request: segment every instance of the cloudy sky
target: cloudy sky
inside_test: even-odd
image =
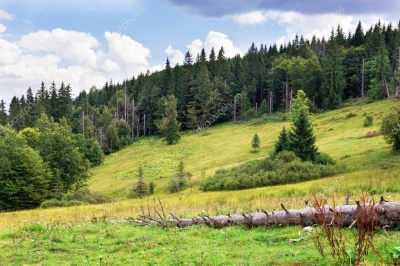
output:
[[[397,25],[400,18],[400,0],[338,0],[334,1],[294,0],[142,0],[63,0],[0,0],[0,98],[8,102],[13,95],[23,95],[30,86],[35,92],[43,80],[48,87],[53,80],[58,87],[62,81],[71,86],[75,95],[84,89],[88,89],[94,85],[100,88],[107,80],[120,81],[126,76],[137,76],[140,72],[162,70],[167,56],[173,65],[182,63],[185,51],[190,51],[194,56],[204,47],[208,55],[212,47],[218,50],[222,45],[228,57],[245,53],[253,41],[257,45],[287,42],[297,34],[309,37],[314,34],[320,37],[329,36],[332,26],[341,25],[346,32],[354,29],[360,19],[365,29],[380,19],[384,23],[392,22]]]

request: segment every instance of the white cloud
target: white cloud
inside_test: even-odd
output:
[[[0,20],[14,20],[15,18],[15,16],[14,15],[9,13],[5,10],[4,9],[0,9]]]
[[[194,40],[190,44],[186,46],[193,57],[196,58],[197,54],[200,54],[202,49],[204,48],[207,55],[211,54],[210,53],[212,48],[214,48],[216,54],[223,46],[226,57],[233,57],[238,54],[243,55],[243,52],[238,48],[234,46],[233,42],[229,39],[227,34],[219,32],[210,31],[205,39],[204,43],[199,39]]]
[[[388,23],[388,22],[376,15],[357,15],[357,18],[351,14],[347,14],[345,8],[340,8],[330,13],[309,15],[305,15],[298,12],[288,11],[278,11],[274,10],[264,11],[260,10],[231,16],[232,20],[239,25],[250,25],[263,24],[268,21],[274,21],[281,25],[285,28],[286,35],[280,37],[276,42],[278,46],[286,42],[293,40],[296,35],[303,35],[306,39],[311,39],[313,35],[320,38],[324,36],[328,38],[330,37],[332,28],[336,29],[339,23],[346,35],[349,32],[354,32],[359,20],[361,20],[364,26],[364,30],[368,29],[370,25],[375,23],[380,19],[382,23]]]
[[[192,40],[191,44],[190,44],[186,46],[189,50],[189,51],[193,58],[196,58],[197,55],[200,54],[203,47],[203,42],[199,39],[197,39],[193,41]]]
[[[13,64],[17,62],[21,53],[20,49],[16,44],[8,42],[8,41],[0,39],[0,66]]]
[[[210,31],[204,43],[204,47],[207,54],[209,54],[210,53],[213,46],[216,52],[217,53],[220,49],[222,46],[224,48],[225,56],[230,58],[235,56],[238,54],[242,55],[243,53],[239,48],[235,47],[233,43],[228,37],[225,33]]]
[[[181,51],[177,49],[173,49],[171,45],[165,50],[165,52],[168,56],[170,61],[170,64],[173,66],[177,64],[182,65],[184,60],[185,56]]]
[[[121,35],[120,33],[112,32],[114,33],[106,32],[105,37],[107,41],[109,50],[106,57],[118,63],[122,69],[122,71],[126,71],[128,73],[139,73],[147,70],[149,64],[148,63],[147,59],[150,55],[150,50],[138,42],[125,35]]]
[[[267,19],[265,15],[264,15],[262,11],[251,11],[253,12],[243,13],[245,14],[234,15],[232,18],[235,23],[243,25],[250,25],[263,24]]]
[[[88,89],[94,85],[98,87],[103,86],[106,81],[111,79],[115,82],[121,82],[125,77],[125,73],[130,76],[145,72],[149,66],[147,59],[150,55],[150,50],[138,42],[127,36],[117,33],[105,32],[106,43],[101,46],[99,41],[90,34],[82,32],[70,31],[59,29],[55,29],[51,31],[38,31],[21,36],[20,40],[13,42],[7,41],[0,36],[0,96],[9,102],[12,96],[24,94],[29,87],[36,90],[43,80],[48,87],[53,80],[58,87],[62,81],[66,84],[70,84],[75,95],[84,89]]]
[[[65,30],[58,28],[51,31],[42,30],[24,35],[18,43],[19,46],[30,52],[37,52],[54,53],[61,57],[65,63],[75,65],[82,65],[91,67],[95,67],[96,65],[93,48],[98,47],[99,43],[94,37],[87,33]]]
[[[5,25],[1,24],[0,25],[0,33],[2,33],[6,31],[7,27]]]

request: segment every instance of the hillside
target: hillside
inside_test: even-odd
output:
[[[172,146],[168,146],[156,137],[143,138],[126,148],[107,157],[102,165],[93,169],[90,183],[90,189],[106,194],[118,199],[125,198],[129,190],[134,184],[138,166],[142,166],[148,181],[154,181],[156,188],[156,193],[165,193],[169,178],[175,171],[180,159],[184,162],[186,171],[192,173],[191,181],[196,189],[204,178],[213,174],[217,169],[231,166],[250,160],[266,156],[273,146],[279,132],[283,126],[289,127],[290,122],[263,122],[263,118],[240,124],[226,123],[211,127],[204,133],[185,132],[180,142]],[[371,103],[357,102],[337,110],[314,115],[314,127],[320,151],[330,154],[339,162],[345,163],[349,172],[373,168],[385,168],[397,164],[390,151],[390,147],[385,142],[382,135],[365,139],[366,134],[371,131],[379,130],[382,117],[394,106],[398,104],[398,100],[392,99]],[[252,137],[255,133],[259,134],[261,141],[261,148],[259,153],[250,153],[251,148],[250,144]],[[369,127],[364,127],[363,122],[367,114],[373,116],[374,124]],[[347,174],[347,178],[351,178],[352,174]]]

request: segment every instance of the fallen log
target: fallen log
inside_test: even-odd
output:
[[[299,210],[293,209],[289,210],[281,203],[282,211],[273,210],[269,212],[262,209],[252,213],[236,213],[211,217],[207,215],[201,215],[191,218],[179,218],[170,212],[171,218],[167,219],[161,201],[159,200],[162,212],[162,216],[154,206],[154,217],[141,215],[140,216],[141,225],[145,223],[147,218],[148,224],[156,224],[164,227],[171,226],[184,227],[204,224],[211,227],[220,228],[241,224],[251,227],[258,226],[271,226],[276,225],[280,226],[291,225],[307,226],[313,224],[322,224],[351,227],[355,225],[357,226],[372,225],[381,226],[385,228],[398,225],[400,224],[400,202],[387,202],[382,196],[378,203],[367,201],[365,195],[361,199],[361,203],[358,200],[356,205],[348,205],[349,195],[347,196],[345,205],[335,206],[328,206],[323,199],[319,200],[314,196],[313,207],[308,205],[309,201],[305,201],[306,205],[305,208]],[[154,219],[158,216],[160,220]]]
[[[204,224],[211,227],[220,228],[239,224],[243,224],[249,227],[258,226],[268,226],[277,225],[281,226],[290,225],[297,225],[306,226],[311,224],[320,223],[323,218],[326,223],[331,225],[348,226],[350,227],[356,224],[357,220],[362,219],[366,220],[370,219],[374,219],[374,223],[382,227],[386,227],[400,224],[400,202],[386,202],[382,197],[380,203],[367,203],[352,205],[330,206],[326,205],[312,207],[308,206],[299,210],[288,209],[282,204],[282,211],[278,211],[274,210],[269,212],[262,209],[252,213],[237,213],[225,215],[219,215],[212,217],[205,215],[201,215],[191,218],[179,218],[171,213],[172,219],[167,219],[155,220],[154,218],[148,217],[149,222],[158,224],[162,226],[171,226],[184,227]],[[159,215],[160,219],[163,216]],[[141,216],[142,220],[145,217]]]

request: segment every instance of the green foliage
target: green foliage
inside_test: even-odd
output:
[[[294,121],[292,129],[289,133],[290,144],[291,148],[290,148],[301,160],[306,161],[314,161],[316,156],[318,153],[318,149],[315,144],[316,139],[314,135],[312,125],[308,118],[308,117],[304,109],[301,109],[298,118]]]
[[[154,182],[150,182],[149,185],[149,191],[150,195],[153,195],[155,190],[155,183]]]
[[[159,107],[163,109],[163,114],[160,120],[158,120],[156,124],[165,140],[169,146],[175,142],[180,140],[179,130],[180,128],[180,124],[177,119],[178,115],[177,110],[177,100],[175,96],[168,96],[162,98],[159,102]]]
[[[343,68],[342,48],[331,38],[331,40],[328,46],[328,56],[322,60],[322,70],[323,76],[322,89],[324,100],[324,104],[325,108],[329,109],[333,109],[338,108],[342,101],[342,93],[346,85]]]
[[[310,162],[302,162],[293,152],[287,151],[283,151],[276,156],[275,159],[266,158],[262,160],[251,161],[240,166],[229,169],[221,169],[216,172],[214,176],[208,179],[202,183],[200,189],[204,191],[235,190],[246,189],[260,187],[294,183],[312,180],[324,177],[331,176],[344,172],[346,168],[342,165],[320,164],[314,164]]]
[[[185,172],[184,167],[184,163],[181,161],[180,161],[178,166],[177,173],[173,176],[172,176],[170,181],[169,184],[168,189],[170,193],[175,193],[184,190],[187,186],[187,180],[185,180],[191,176],[191,174],[187,172]]]
[[[296,121],[298,118],[301,110],[304,110],[308,117],[310,114],[308,103],[309,100],[308,100],[307,96],[303,90],[299,90],[296,97],[293,101],[291,115],[290,113],[290,118],[292,122]]]
[[[363,123],[364,127],[368,127],[372,125],[373,125],[373,116],[367,115],[365,118]]]
[[[268,114],[268,109],[267,105],[266,100],[262,100],[261,104],[258,110],[258,116],[260,117],[266,114]]]
[[[39,133],[37,143],[29,141],[33,149],[35,149],[49,166],[53,174],[53,178],[51,184],[56,193],[65,192],[71,189],[81,187],[86,182],[89,177],[88,168],[89,170],[89,162],[80,152],[73,134],[65,119],[60,119],[60,123],[57,123],[43,114],[40,119],[37,120],[36,127]]]
[[[145,177],[143,172],[143,168],[140,166],[138,169],[138,178],[130,196],[132,197],[141,198],[147,195],[148,191],[147,186],[145,182]]]
[[[13,130],[0,126],[0,211],[10,211],[22,209],[27,209],[36,207],[49,196],[49,186],[52,176],[47,163],[45,163],[38,153],[27,145],[27,141]]]
[[[278,154],[283,151],[290,151],[291,149],[291,145],[289,137],[289,132],[287,131],[286,130],[284,126],[278,137],[278,139],[276,142],[274,146],[274,149],[272,153],[272,156],[276,156]]]
[[[385,116],[382,121],[381,130],[387,143],[391,145],[392,145],[393,150],[400,150],[400,108],[396,107],[398,108],[394,108],[392,112]]]
[[[251,144],[253,149],[254,149],[254,152],[256,152],[259,147],[260,149],[260,139],[258,135],[259,134],[255,134],[253,137]]]
[[[325,153],[320,152],[315,156],[314,161],[315,164],[328,165],[335,165],[336,163],[334,159],[329,155]]]
[[[103,161],[105,156],[97,140],[93,139],[88,139],[84,137],[85,136],[79,134],[74,136],[75,140],[80,152],[86,159],[90,161],[90,163],[94,166],[101,164]]]
[[[40,206],[43,209],[59,207],[67,207],[83,205],[85,203],[80,201],[75,200],[65,201],[55,199],[51,199],[43,202]]]
[[[105,151],[106,153],[110,153],[114,151],[119,150],[120,146],[120,141],[118,135],[118,131],[115,125],[112,123],[107,127],[105,135],[106,142],[105,143]]]

